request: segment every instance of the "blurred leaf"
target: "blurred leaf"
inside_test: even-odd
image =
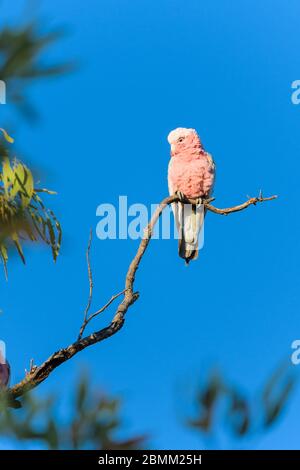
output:
[[[197,398],[198,403],[204,407],[209,409],[212,408],[215,402],[222,391],[223,389],[222,383],[221,379],[218,374],[214,373],[215,374],[212,374],[208,381],[207,385],[201,390],[199,390]]]
[[[86,377],[83,376],[81,380],[78,385],[76,395],[76,406],[79,413],[82,414],[83,410],[84,410],[85,402],[87,397],[88,389],[88,385]]]
[[[8,134],[4,129],[0,128],[0,130],[3,134],[6,141],[10,143],[13,143],[14,141],[14,139],[8,135]]]
[[[232,390],[229,396],[230,403],[228,413],[229,422],[231,427],[233,431],[236,435],[241,436],[245,435],[248,431],[250,427],[250,408],[248,403],[246,399],[242,398],[240,394],[236,390]]]
[[[187,420],[188,426],[197,429],[197,428],[201,431],[207,433],[211,431],[213,418],[215,407],[219,398],[224,392],[224,388],[222,380],[218,373],[212,373],[208,379],[206,384],[201,387],[197,392],[196,398],[197,414],[196,418]]]
[[[11,235],[18,252],[23,263],[25,264],[25,260],[23,252],[21,245],[19,241],[18,234],[16,233],[12,233],[12,235]]]
[[[264,423],[267,428],[271,425],[278,419],[282,412],[283,408],[285,404],[287,395],[281,398],[277,398],[279,399],[273,403],[268,405],[265,410],[265,419]],[[289,393],[291,389],[287,391]]]
[[[280,416],[291,394],[294,389],[296,381],[294,376],[290,375],[287,367],[288,366],[284,365],[275,370],[275,371],[267,382],[263,390],[262,396],[262,400],[264,412],[264,424],[267,428],[274,423]]]
[[[45,433],[45,439],[48,444],[50,449],[57,449],[59,445],[59,438],[58,429],[56,424],[53,419],[50,416],[47,427],[47,431]]]

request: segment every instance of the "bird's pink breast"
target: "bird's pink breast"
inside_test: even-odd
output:
[[[214,171],[209,157],[205,153],[201,153],[198,155],[180,154],[172,157],[169,166],[169,180],[174,192],[177,190],[181,191],[185,195],[190,198],[203,197],[207,196],[210,192],[212,188],[214,180]]]

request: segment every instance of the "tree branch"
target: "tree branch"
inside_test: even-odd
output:
[[[86,348],[102,341],[116,334],[122,327],[124,323],[126,313],[131,306],[135,303],[139,296],[138,292],[134,292],[134,285],[136,273],[145,252],[148,246],[152,236],[154,228],[164,209],[173,202],[179,202],[180,199],[178,195],[173,195],[166,198],[159,204],[147,226],[144,232],[144,236],[132,261],[128,269],[125,280],[125,289],[121,292],[113,296],[104,306],[88,317],[88,313],[91,305],[93,289],[93,283],[89,257],[91,242],[91,234],[89,241],[87,252],[87,258],[90,290],[88,303],[85,311],[84,318],[77,341],[65,348],[59,350],[50,356],[44,363],[31,369],[21,381],[6,391],[10,402],[10,406],[15,407],[20,407],[20,403],[16,399],[33,389],[49,377],[50,374],[58,367],[69,360],[78,353]],[[108,326],[87,336],[82,338],[83,333],[88,323],[98,315],[108,308],[114,300],[123,295],[125,296],[118,306],[115,314],[112,320]],[[231,213],[241,211],[252,205],[276,199],[277,195],[265,198],[260,193],[258,197],[250,198],[245,202],[239,205],[228,208],[220,209],[210,204],[213,199],[204,200],[203,203],[207,210],[220,215],[227,215]],[[197,200],[189,199],[183,201],[192,204],[198,204]]]

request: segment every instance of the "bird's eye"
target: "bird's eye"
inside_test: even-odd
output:
[[[183,142],[184,138],[182,137],[181,136],[178,140],[178,142]]]

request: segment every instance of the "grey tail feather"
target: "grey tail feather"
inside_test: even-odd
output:
[[[199,254],[197,247],[193,250],[187,250],[186,247],[185,240],[183,239],[179,239],[178,247],[179,255],[180,257],[184,259],[187,265],[188,265],[190,261],[195,260],[198,258],[198,254]]]
[[[196,260],[198,257],[198,241],[196,245],[195,244],[195,249],[187,249],[186,247],[186,243],[185,241],[184,236],[183,223],[182,226],[181,235],[178,242],[178,246],[179,256],[185,260],[186,265],[188,265],[192,260]],[[191,207],[195,213],[196,211],[196,206]]]

